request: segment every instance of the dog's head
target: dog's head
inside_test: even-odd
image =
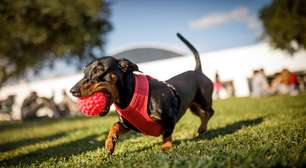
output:
[[[108,104],[105,109],[104,114],[108,113],[110,105],[114,102],[119,104],[119,92],[117,86],[117,82],[122,81],[124,75],[131,73],[134,71],[138,71],[138,66],[130,61],[126,59],[117,59],[113,57],[103,57],[92,62],[85,66],[83,71],[84,77],[72,87],[70,91],[73,96],[77,97],[81,97],[88,96],[96,92],[102,92],[108,96]]]

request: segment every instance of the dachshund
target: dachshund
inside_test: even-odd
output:
[[[194,70],[187,71],[173,77],[165,81],[160,81],[151,77],[148,81],[149,89],[148,88],[147,114],[152,120],[160,125],[162,129],[162,137],[163,141],[161,149],[164,151],[171,149],[172,145],[172,134],[176,124],[189,108],[191,112],[200,118],[201,122],[197,132],[201,134],[206,131],[208,122],[214,113],[212,105],[213,82],[206,76],[202,72],[200,57],[196,49],[181,35],[177,33],[178,38],[185,43],[187,47],[191,50],[195,58],[196,65]],[[139,71],[138,66],[132,62],[126,59],[119,59],[109,56],[105,56],[93,61],[84,67],[84,77],[72,87],[70,91],[73,96],[78,97],[88,96],[96,92],[102,92],[106,94],[109,99],[107,106],[103,111],[103,115],[108,113],[112,102],[118,107],[123,109],[129,106],[134,95],[135,83],[135,71]],[[119,115],[119,121],[112,125],[105,143],[105,148],[110,155],[114,152],[116,141],[120,135],[132,130],[142,132],[126,119]]]

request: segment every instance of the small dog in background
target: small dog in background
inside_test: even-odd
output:
[[[177,34],[178,38],[182,40],[192,52],[196,61],[196,65],[194,70],[187,71],[173,77],[164,82],[153,78],[148,78],[148,97],[146,110],[148,115],[155,123],[159,124],[162,130],[161,134],[163,139],[162,150],[169,150],[172,146],[172,134],[176,124],[185,113],[188,108],[197,116],[201,119],[201,123],[198,129],[198,133],[201,134],[207,130],[207,126],[209,119],[213,116],[214,112],[212,105],[213,82],[202,73],[200,58],[196,49],[183,37],[178,32]],[[135,82],[136,76],[134,72],[139,70],[137,65],[126,59],[117,59],[113,57],[107,56],[93,61],[86,66],[84,70],[84,76],[70,91],[74,96],[79,97],[87,96],[92,94],[95,92],[102,92],[108,95],[109,101],[106,109],[103,113],[104,115],[108,113],[110,105],[113,103],[119,108],[124,109],[129,106],[133,97],[135,89]],[[136,131],[141,132],[134,124],[130,122],[125,118],[119,115],[119,121],[114,124],[110,130],[105,143],[105,147],[109,154],[113,153],[117,138],[122,134],[132,129]]]

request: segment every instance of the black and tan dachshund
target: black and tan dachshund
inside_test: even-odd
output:
[[[155,79],[149,80],[149,94],[147,111],[153,120],[161,124],[163,131],[162,135],[163,139],[162,150],[169,150],[172,146],[172,134],[176,124],[185,113],[188,108],[201,119],[201,123],[198,129],[199,134],[204,133],[207,129],[208,120],[213,116],[214,112],[212,108],[212,100],[213,84],[211,80],[202,73],[200,58],[196,49],[183,37],[177,32],[177,36],[187,45],[194,55],[196,62],[195,70],[186,71],[163,82]],[[76,85],[71,88],[70,92],[77,97],[88,96],[95,92],[103,92],[107,94],[110,100],[108,105],[103,114],[107,113],[111,104],[114,103],[122,109],[128,106],[133,96],[135,81],[134,71],[139,71],[138,66],[126,59],[118,59],[109,56],[105,56],[90,63],[84,68],[84,77]],[[113,125],[106,140],[105,145],[106,149],[109,154],[113,153],[116,141],[120,134],[124,133],[131,129],[137,131],[139,131],[123,118],[119,117],[119,121]]]

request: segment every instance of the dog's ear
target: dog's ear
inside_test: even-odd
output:
[[[118,62],[119,66],[121,70],[121,71],[125,72],[128,72],[139,71],[138,66],[130,61],[126,59],[122,58],[123,59],[119,59]]]

